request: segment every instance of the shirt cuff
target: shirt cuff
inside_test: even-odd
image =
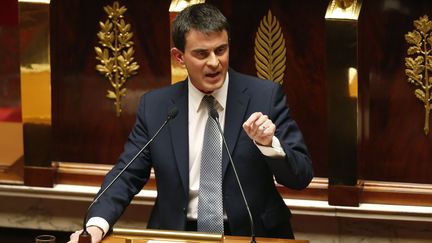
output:
[[[273,158],[282,158],[286,156],[286,154],[283,149],[277,137],[273,136],[272,141],[272,145],[271,147],[259,145],[254,140],[254,142],[263,155]]]
[[[108,222],[103,218],[99,217],[93,217],[89,219],[86,225],[87,227],[91,226],[95,226],[100,228],[103,232],[103,238],[109,230],[110,227]]]

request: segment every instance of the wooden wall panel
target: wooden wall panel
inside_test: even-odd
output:
[[[14,0],[3,0],[2,3],[0,11],[0,26],[17,26],[18,24],[18,1]]]
[[[1,2],[0,15],[0,181],[11,184],[22,183],[23,151],[22,112],[21,106],[20,64],[18,11],[18,2],[15,0],[5,0]]]
[[[26,184],[51,186],[55,183],[98,185],[111,164],[116,162],[135,120],[135,110],[140,96],[149,90],[170,84],[170,58],[169,1],[142,1],[138,0],[118,1],[128,8],[124,19],[132,25],[136,52],[135,57],[140,67],[138,75],[132,77],[126,85],[129,91],[121,118],[116,118],[112,101],[105,98],[106,90],[110,88],[108,81],[95,70],[96,61],[93,47],[99,44],[96,34],[99,30],[98,22],[107,18],[102,6],[112,5],[113,0],[94,1],[78,0],[52,0],[50,4],[52,89],[52,126],[36,127],[46,140],[37,140],[27,136],[25,140],[31,149],[26,151]],[[424,109],[414,94],[414,87],[406,81],[404,59],[408,45],[403,36],[413,29],[413,21],[426,14],[432,17],[432,3],[427,0],[364,1],[359,24],[359,115],[361,119],[358,155],[359,167],[359,190],[354,192],[362,203],[384,203],[414,205],[431,205],[432,135],[423,135]],[[283,85],[287,94],[292,114],[302,130],[311,153],[316,177],[307,190],[298,192],[279,187],[284,197],[329,200],[327,195],[336,194],[336,199],[346,198],[342,192],[327,190],[327,179],[333,172],[328,160],[329,137],[327,133],[326,88],[325,15],[329,1],[304,0],[271,0],[267,1],[251,0],[208,0],[221,9],[232,24],[231,66],[238,71],[256,75],[254,56],[254,39],[260,22],[270,9],[279,21],[286,41],[287,63]],[[2,14],[0,20],[6,18],[0,31],[0,42],[7,47],[0,50],[0,57],[4,64],[0,68],[0,107],[19,104],[19,81],[18,65],[18,32],[8,32],[18,20]],[[22,48],[33,49],[34,41],[24,34],[21,39]],[[341,172],[357,173],[350,168],[340,168]],[[52,166],[51,161],[66,161],[79,163],[56,163]],[[34,129],[26,124],[24,130]],[[148,187],[155,187],[152,180]]]
[[[102,7],[112,5],[113,1],[101,1],[71,0],[67,1],[52,1],[51,6],[52,93],[53,105],[53,161],[65,161],[115,164],[135,120],[135,111],[141,95],[149,90],[170,84],[169,41],[169,1],[118,1],[128,9],[124,15],[126,22],[131,24],[134,37],[135,59],[140,67],[137,75],[131,77],[126,83],[127,95],[123,99],[123,111],[120,117],[116,117],[112,100],[105,97],[107,90],[112,89],[107,80],[95,70],[96,63],[94,47],[99,46],[96,34],[99,30],[99,21],[105,21],[107,16]]]
[[[425,14],[432,18],[432,2],[427,0],[420,1],[397,0],[393,1],[365,1],[360,18],[359,81],[364,107],[362,111],[365,123],[363,129],[360,158],[360,178],[368,180],[422,183],[432,183],[432,134],[425,135],[423,131],[425,111],[423,105],[414,95],[414,86],[408,83],[405,73],[405,60],[406,52],[409,46],[405,41],[404,34],[414,30],[413,22]]]
[[[52,45],[53,131],[53,161],[62,161],[113,164],[121,151],[126,138],[134,122],[135,110],[139,96],[147,90],[169,84],[169,1],[119,1],[128,8],[124,19],[131,24],[136,35],[134,39],[136,50],[136,57],[140,66],[139,74],[131,78],[127,85],[132,95],[126,98],[127,106],[121,117],[116,119],[112,110],[112,101],[104,98],[108,83],[94,68],[96,64],[93,47],[97,44],[98,21],[106,18],[102,8],[113,1],[93,2],[73,0],[69,1],[54,1],[51,7]],[[287,53],[287,66],[284,83],[292,113],[302,130],[312,155],[317,176],[325,177],[327,173],[325,100],[324,93],[324,17],[327,1],[305,1],[301,3],[294,1],[206,1],[219,7],[228,18],[232,26],[231,65],[236,70],[256,75],[254,56],[254,39],[260,22],[270,9],[277,18],[285,34]]]
[[[320,1],[308,0],[304,1],[290,0],[280,0],[264,1],[256,0],[222,1],[213,0],[208,2],[218,6],[230,21],[231,29],[230,64],[236,70],[253,75],[257,74],[254,57],[255,36],[261,21],[270,10],[280,23],[286,43],[286,68],[283,86],[287,95],[292,115],[297,122],[303,133],[312,157],[315,175],[319,177],[328,177],[327,145],[327,126],[325,92],[325,56],[324,15],[329,1]]]
[[[106,18],[102,7],[114,1],[97,1],[71,0],[67,1],[51,1],[51,29],[53,112],[53,161],[97,163],[114,164],[135,120],[135,111],[140,95],[149,90],[170,84],[169,31],[169,1],[119,1],[128,8],[124,19],[132,25],[136,52],[135,56],[140,66],[139,73],[128,81],[129,95],[125,98],[126,106],[120,118],[115,117],[112,101],[105,98],[106,90],[110,88],[107,81],[95,70],[96,62],[94,48],[97,43],[98,22]],[[413,21],[425,14],[432,16],[432,3],[426,0],[420,1],[399,0],[391,1],[378,0],[374,1],[364,1],[359,23],[359,96],[361,119],[358,155],[359,163],[359,179],[379,181],[416,183],[432,183],[432,135],[423,135],[424,108],[414,95],[414,88],[406,82],[404,59],[407,47],[403,34],[413,30]],[[206,1],[218,6],[228,18],[232,27],[230,54],[231,67],[239,71],[256,75],[254,56],[254,39],[260,22],[270,9],[278,20],[284,33],[287,51],[287,63],[283,85],[287,94],[292,114],[302,130],[311,153],[316,176],[325,178],[329,176],[326,94],[325,14],[329,1],[273,0],[269,1],[249,0],[230,1],[226,0],[211,0]]]
[[[15,122],[21,122],[21,110],[20,91],[19,68],[19,44],[18,39],[19,39],[18,16],[18,3],[14,0],[7,0],[2,2],[0,10],[0,70],[0,121]]]

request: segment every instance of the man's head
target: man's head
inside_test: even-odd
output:
[[[186,40],[185,35],[192,29],[202,33],[217,32],[222,32],[224,29],[227,33],[229,39],[229,24],[225,16],[217,8],[212,5],[204,3],[192,5],[186,8],[177,15],[173,23],[172,34],[173,42],[175,47],[179,49],[180,51],[184,51]]]
[[[175,47],[170,50],[177,62],[178,62],[186,67],[190,81],[199,90],[204,93],[210,93],[222,87],[228,70],[229,54],[229,26],[227,20],[219,10],[211,5],[207,4],[197,4],[186,8],[178,14],[173,24],[173,39]]]

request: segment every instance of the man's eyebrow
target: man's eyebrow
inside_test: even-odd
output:
[[[210,49],[204,48],[196,48],[198,49],[193,49],[192,52],[205,52],[210,51]],[[216,50],[220,48],[224,48],[230,46],[226,43],[225,43],[223,44],[222,44],[214,48],[214,50]]]
[[[210,51],[208,49],[204,48],[196,48],[198,49],[193,49],[192,52],[202,52],[205,51],[203,52]]]
[[[230,46],[226,43],[222,44],[219,46],[214,49],[224,48]]]

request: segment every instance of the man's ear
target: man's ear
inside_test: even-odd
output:
[[[179,64],[184,65],[183,54],[183,52],[178,49],[174,47],[174,48],[171,49],[171,53],[174,58]]]

